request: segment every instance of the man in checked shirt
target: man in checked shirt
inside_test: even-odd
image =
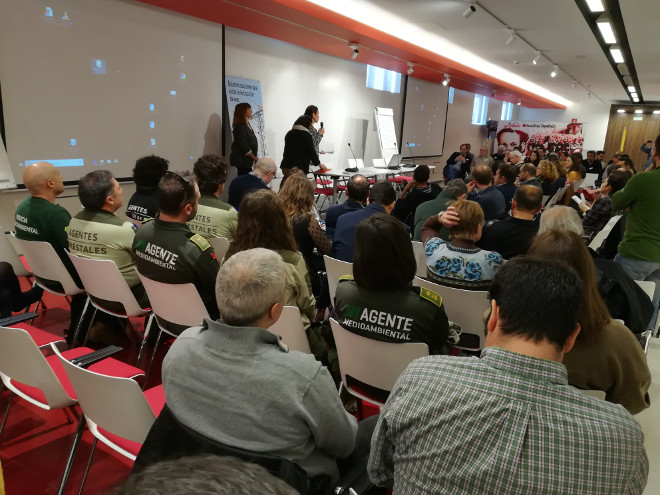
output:
[[[568,384],[566,368],[561,364],[564,353],[570,351],[580,330],[576,319],[582,295],[581,281],[576,273],[566,266],[520,255],[507,262],[497,274],[490,289],[491,307],[486,345],[480,357],[431,356],[414,361],[399,378],[382,411],[372,439],[369,476],[376,485],[392,487],[395,495],[446,494],[513,495],[542,494],[642,494],[647,481],[648,465],[641,428],[622,406],[586,396]]]

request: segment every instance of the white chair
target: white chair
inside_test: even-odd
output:
[[[461,328],[462,334],[467,334],[476,335],[479,339],[479,345],[477,348],[458,345],[456,347],[472,351],[476,351],[483,348],[485,342],[484,323],[483,319],[484,313],[490,306],[487,291],[478,291],[461,289],[443,286],[415,276],[413,283],[414,286],[422,287],[430,290],[438,294],[442,297],[442,302],[446,313],[449,320],[458,324]]]
[[[143,284],[150,302],[152,311],[140,348],[136,364],[139,364],[150,330],[154,315],[159,328],[159,332],[147,371],[147,378],[152,365],[162,333],[164,332],[176,338],[178,334],[167,323],[173,324],[181,328],[191,327],[200,325],[205,317],[209,316],[202,300],[194,285],[190,283],[184,284],[169,284],[156,281],[138,273]]]
[[[130,317],[141,317],[152,313],[150,308],[142,309],[138,303],[114,261],[84,258],[67,252],[82,281],[91,303],[94,308],[94,314],[90,320],[90,327],[97,310],[99,310],[119,318],[126,319],[127,324],[136,334],[140,335],[130,322]],[[119,303],[125,308],[123,312],[110,309],[99,300]],[[83,345],[87,342],[87,333]],[[73,341],[77,340],[78,335],[76,334]]]
[[[45,357],[27,332],[23,329],[0,327],[0,378],[4,386],[12,392],[0,428],[1,436],[15,395],[40,408],[47,410],[59,409],[70,410],[74,417],[78,417],[73,406],[78,404],[74,391],[56,355]],[[109,358],[92,365],[90,369],[115,376],[134,377],[142,374],[141,370]],[[80,419],[65,467],[58,494],[63,494],[86,421]],[[68,360],[93,352],[91,348],[79,347],[60,354]]]
[[[30,241],[16,238],[14,234],[14,238],[32,272],[35,277],[36,284],[51,293],[65,297],[70,304],[69,297],[76,295],[85,293],[84,289],[79,287],[76,283],[50,243],[41,241]],[[89,299],[87,296],[81,316],[75,327],[74,336],[78,335],[80,328],[89,305]],[[44,283],[43,279],[58,282],[63,289],[60,291]],[[75,345],[75,340],[72,340],[72,345]]]
[[[611,231],[614,227],[619,221],[623,215],[614,215],[607,223],[594,237],[590,243],[589,246],[592,250],[597,251],[602,245]]]
[[[292,306],[284,306],[281,316],[275,324],[268,328],[269,331],[281,337],[283,343],[287,345],[290,350],[295,350],[306,353],[311,354],[309,344],[301,316],[299,308]]]
[[[416,261],[416,274],[418,277],[425,278],[427,275],[426,254],[424,246],[421,242],[417,241],[412,241],[412,246]]]
[[[571,185],[571,184],[567,182],[564,186],[555,193],[544,206],[543,209],[547,209],[554,205],[555,204],[562,198],[568,189]]]
[[[366,394],[352,383],[351,378],[369,386],[378,388],[384,391],[391,391],[396,381],[412,360],[429,355],[428,345],[421,343],[394,343],[378,341],[360,336],[345,329],[335,320],[331,318],[330,322],[337,349],[342,385],[353,395],[358,398],[380,407],[385,403]]]
[[[211,245],[219,262],[222,263],[226,253],[228,251],[230,244],[228,239],[224,237],[209,237],[207,240]]]
[[[13,245],[11,243],[8,235],[3,230],[0,234],[0,261],[4,261],[11,264],[17,277],[31,277],[32,273],[25,267]],[[0,231],[2,228],[0,225]]]
[[[647,295],[652,302],[656,288],[655,282],[649,281],[638,281],[634,281],[638,284]],[[653,334],[653,330],[647,330],[641,334],[642,338],[645,338],[644,345],[644,352],[647,353],[650,340],[650,338]],[[656,319],[653,329],[657,329],[660,322],[660,312]]]
[[[346,275],[353,275],[353,264],[348,262],[341,261],[326,255],[324,255],[324,259],[329,287],[329,293],[332,306],[334,307],[335,294],[337,285],[341,276]]]
[[[72,385],[89,428],[94,438],[89,458],[78,493],[82,492],[98,440],[134,462],[150,429],[165,403],[163,386],[159,385],[143,392],[135,380],[128,378],[109,376],[81,368],[71,363],[61,355],[54,345],[53,349]]]

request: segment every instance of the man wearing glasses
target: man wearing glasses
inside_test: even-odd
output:
[[[172,284],[194,283],[211,318],[216,319],[220,316],[215,299],[215,281],[219,268],[219,264],[212,247],[204,237],[191,231],[186,223],[195,217],[200,194],[196,181],[190,172],[178,173],[167,171],[158,185],[160,212],[155,218],[144,223],[136,233],[133,247],[138,272],[147,277],[160,282]]]

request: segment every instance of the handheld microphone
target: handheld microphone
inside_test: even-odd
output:
[[[348,146],[355,161],[356,165],[356,167],[350,167],[345,169],[346,172],[357,172],[359,171],[357,167],[357,160],[351,146],[350,142],[347,142]]]
[[[412,157],[412,161],[411,165],[415,166],[414,155],[412,153],[409,142],[406,142],[406,144],[408,148],[411,159]]]
[[[321,120],[320,124],[320,128],[323,128],[324,126],[324,124]]]

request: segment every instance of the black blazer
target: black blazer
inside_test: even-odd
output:
[[[231,146],[230,165],[235,166],[240,172],[247,173],[253,170],[253,159],[246,155],[250,150],[256,157],[258,154],[258,141],[252,129],[248,124],[235,126],[232,131],[233,137],[233,141]]]
[[[319,165],[320,161],[314,147],[311,134],[307,130],[291,129],[285,136],[285,143],[282,160],[280,168],[285,169],[298,168],[308,175],[310,162],[315,165]]]

